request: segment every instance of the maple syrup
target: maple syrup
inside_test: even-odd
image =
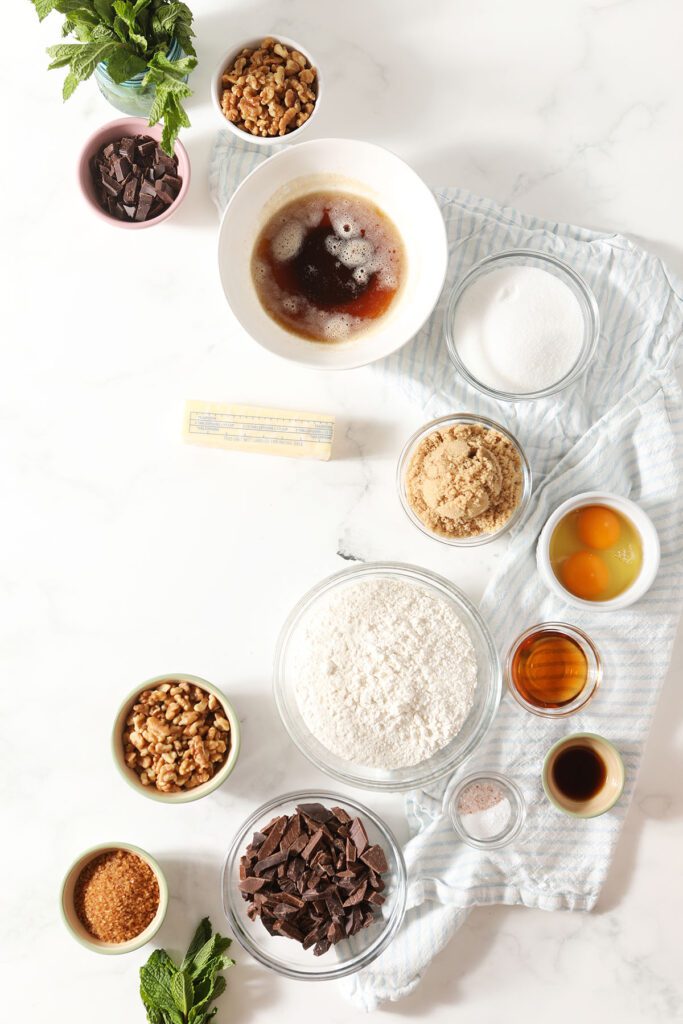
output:
[[[588,660],[581,646],[572,636],[559,630],[541,627],[524,638],[515,651],[510,666],[510,673],[513,685],[526,703],[539,708],[562,708],[572,703],[583,690],[587,683],[589,669]]]
[[[276,212],[261,231],[252,255],[252,276],[259,299],[268,315],[286,329],[306,339],[325,342],[341,342],[358,335],[387,313],[399,290],[404,276],[405,262],[403,243],[395,226],[381,210],[365,198],[345,192],[317,192],[295,199]]]

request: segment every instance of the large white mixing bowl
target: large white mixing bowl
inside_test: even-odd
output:
[[[347,369],[371,363],[399,349],[414,336],[431,314],[442,290],[447,268],[448,250],[444,223],[436,199],[420,177],[396,155],[374,144],[346,139],[326,139],[304,142],[276,153],[255,169],[239,186],[225,209],[219,235],[219,270],[224,291],[233,313],[252,338],[276,355],[318,369]],[[267,220],[279,207],[303,194],[337,188],[371,199],[394,223],[404,242],[406,257],[404,281],[388,312],[359,335],[344,342],[312,342],[287,331],[266,313],[258,298],[251,276],[251,258],[255,240]]]

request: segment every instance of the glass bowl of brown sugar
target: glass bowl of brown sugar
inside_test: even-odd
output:
[[[521,522],[529,505],[532,488],[531,469],[521,444],[505,427],[482,416],[461,413],[444,416],[427,423],[408,439],[398,460],[397,485],[400,501],[409,519],[426,535],[445,544],[469,547],[487,543],[499,537]]]
[[[62,886],[60,904],[65,925],[77,941],[92,951],[103,954],[115,955],[134,951],[150,941],[162,925],[168,907],[168,886],[159,864],[146,852],[131,844],[110,842],[101,844],[86,851],[73,863],[66,875]]]

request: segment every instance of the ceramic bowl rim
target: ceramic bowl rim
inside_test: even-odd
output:
[[[547,519],[540,533],[536,549],[537,567],[542,580],[550,591],[570,605],[586,610],[605,612],[626,608],[640,600],[654,583],[660,564],[660,543],[656,528],[649,515],[640,505],[628,498],[610,492],[594,491],[585,491],[563,501]],[[556,525],[565,514],[575,509],[589,504],[604,505],[619,512],[630,520],[640,537],[643,549],[643,561],[639,575],[627,589],[615,597],[604,601],[591,601],[579,598],[572,594],[560,583],[551,566],[549,552],[550,541]]]
[[[324,90],[323,79],[319,64],[314,60],[311,52],[291,38],[277,33],[267,33],[257,37],[250,37],[236,46],[232,46],[224,52],[211,78],[210,91],[212,106],[217,113],[222,127],[228,130],[244,143],[262,147],[292,144],[297,141],[299,136],[310,126],[318,114]],[[243,48],[253,49],[259,47],[262,40],[269,36],[292,50],[296,50],[302,54],[316,71],[316,98],[313,109],[307,121],[283,136],[265,137],[251,135],[228,120],[223,112],[221,104],[221,80],[223,74],[239,55]]]
[[[240,723],[235,708],[223,693],[215,685],[200,677],[185,673],[165,673],[146,680],[131,690],[120,704],[115,716],[111,734],[111,748],[114,761],[119,773],[132,789],[148,798],[164,804],[181,804],[190,803],[203,798],[218,789],[227,779],[234,769],[240,753],[241,739]],[[225,711],[231,728],[231,746],[226,761],[211,779],[195,788],[174,793],[164,794],[152,786],[143,786],[134,772],[124,764],[121,737],[122,724],[136,697],[146,689],[171,680],[185,681],[195,684],[218,698]]]
[[[298,145],[279,149],[255,167],[244,177],[230,197],[221,216],[217,239],[218,272],[225,300],[248,338],[267,352],[287,362],[323,372],[343,372],[370,365],[396,353],[417,335],[434,313],[439,303],[447,273],[449,252],[447,232],[441,209],[432,190],[410,164],[387,147],[370,141],[351,138],[326,137],[306,140]],[[221,253],[223,235],[226,223],[238,198],[254,177],[262,173],[266,164],[271,168],[275,162],[288,159],[295,150],[300,152],[307,147],[337,145],[344,147],[358,146],[382,152],[401,164],[415,180],[417,187],[425,190],[424,195],[437,216],[440,254],[442,264],[441,271],[434,279],[434,284],[430,291],[434,295],[428,310],[421,317],[420,322],[410,326],[408,331],[395,332],[403,338],[387,351],[369,356],[363,354],[363,335],[359,336],[348,350],[349,355],[342,365],[324,365],[315,360],[311,354],[321,343],[298,338],[301,343],[295,355],[281,353],[275,346],[252,333],[233,309],[223,279]],[[295,175],[291,181],[310,176],[306,174]],[[397,302],[403,301],[399,290]],[[277,195],[279,190],[275,189],[271,195]],[[401,226],[395,225],[399,233]],[[364,184],[359,177],[358,184]]]
[[[74,939],[87,949],[102,955],[121,955],[139,949],[153,938],[162,926],[168,909],[169,891],[165,876],[157,860],[149,853],[133,844],[122,842],[107,842],[97,844],[85,850],[73,861],[65,874],[60,888],[59,903],[62,919],[67,929]],[[123,943],[103,943],[95,938],[89,939],[74,928],[65,905],[67,888],[76,871],[80,872],[100,854],[116,850],[124,850],[135,854],[151,868],[155,875],[159,888],[159,906],[154,917],[148,926],[137,936]]]
[[[586,731],[582,731],[564,736],[553,744],[547,752],[544,758],[541,773],[541,781],[546,797],[555,808],[568,816],[581,819],[589,819],[600,816],[611,810],[617,803],[623,794],[626,777],[626,771],[622,755],[615,745],[609,740],[599,734]],[[557,800],[549,787],[547,779],[551,760],[559,749],[578,739],[591,739],[597,744],[602,744],[609,748],[616,758],[620,774],[620,785],[613,799],[603,807],[591,813],[570,810]]]
[[[138,222],[122,221],[106,213],[96,202],[91,194],[90,160],[97,148],[105,142],[107,136],[116,137],[115,133],[129,131],[133,134],[149,134],[158,140],[161,136],[160,125],[150,126],[145,118],[128,116],[118,118],[103,124],[89,135],[82,148],[79,156],[77,173],[81,193],[87,205],[99,218],[114,226],[127,230],[139,230],[153,227],[169,219],[176,211],[185,198],[189,189],[191,177],[191,166],[189,156],[182,142],[178,139],[175,144],[175,154],[178,159],[178,169],[182,177],[182,183],[178,195],[168,207],[156,217],[149,220]]]

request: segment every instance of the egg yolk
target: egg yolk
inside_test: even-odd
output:
[[[600,550],[604,550],[616,544],[619,539],[621,529],[618,516],[610,509],[603,506],[588,506],[580,511],[577,518],[577,532],[582,543],[589,547]]]
[[[607,567],[599,556],[589,551],[578,551],[569,556],[561,567],[561,578],[564,585],[570,592],[581,599],[594,600],[606,589],[609,581],[609,572]]]

